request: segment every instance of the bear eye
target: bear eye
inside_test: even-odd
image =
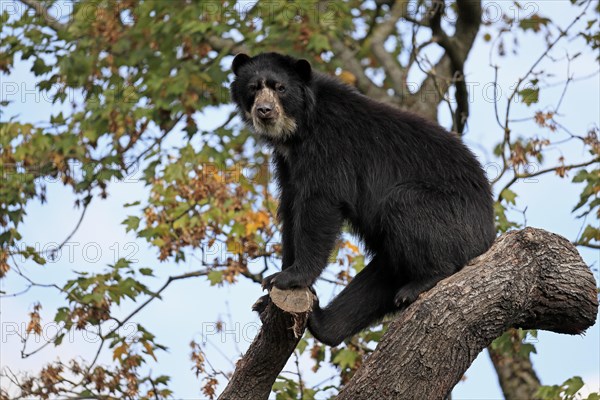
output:
[[[257,87],[257,85],[255,84],[250,84],[248,87],[250,91],[256,91]]]
[[[280,84],[281,85],[278,85],[276,89],[277,89],[278,92],[282,93],[286,91],[286,90],[285,86],[284,86]]]

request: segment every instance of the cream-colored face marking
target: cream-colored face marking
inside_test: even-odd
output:
[[[262,87],[257,93],[250,113],[253,125],[256,133],[272,138],[282,139],[294,133],[297,127],[296,121],[292,118],[286,115],[279,99],[274,90],[267,87]],[[275,105],[272,113],[273,117],[267,120],[261,119],[258,115],[256,104],[269,103]]]

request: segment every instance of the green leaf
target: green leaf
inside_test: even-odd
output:
[[[510,221],[506,215],[506,209],[504,205],[500,202],[494,202],[494,209],[496,226],[496,230],[500,232],[506,232],[511,229],[520,226],[516,222]]]
[[[46,64],[42,58],[36,58],[31,69],[31,70],[36,76],[39,75],[49,72],[52,70],[52,66],[50,66],[46,65]]]
[[[593,241],[600,241],[600,229],[591,225],[587,225],[583,232],[582,233],[579,241],[585,244],[588,244]]]
[[[312,50],[317,53],[329,50],[331,46],[330,46],[328,37],[326,35],[317,33],[313,33],[310,37],[307,49]]]
[[[62,342],[65,336],[65,334],[64,333],[57,336],[54,341],[54,345],[55,347],[60,345]]]
[[[364,332],[363,335],[365,342],[379,342],[383,336],[385,332],[384,328],[381,330],[369,330]]]
[[[61,112],[56,115],[52,115],[50,118],[50,122],[53,124],[58,124],[58,125],[66,123],[64,122],[66,121],[62,112]]]
[[[207,277],[211,284],[211,286],[214,286],[223,282],[223,271],[222,271],[212,270],[214,271],[210,271],[207,275]]]
[[[170,381],[170,377],[165,375],[162,375],[154,379],[155,383],[157,384],[161,384],[166,385]]]
[[[160,247],[164,246],[165,242],[163,239],[159,238],[155,238],[155,239],[151,241],[152,244],[158,247]]]
[[[308,344],[308,341],[304,338],[302,338],[299,342],[296,348],[298,351],[300,355],[304,352]]]
[[[577,394],[584,385],[582,378],[578,376],[567,379],[562,385],[541,386],[534,397],[538,399],[547,400],[575,400],[576,398],[580,398]],[[598,394],[592,393],[588,398],[598,400]]]
[[[581,377],[577,376],[571,378],[564,382],[563,386],[565,386],[565,394],[568,396],[574,396],[584,385],[584,383]]]
[[[545,400],[560,400],[560,387],[557,385],[548,386],[550,385],[545,385],[539,387],[533,397],[536,399]]]
[[[45,258],[40,255],[39,253],[35,252],[33,253],[32,254],[32,258],[37,264],[42,265],[46,264],[46,262]]]
[[[530,104],[538,103],[539,99],[539,88],[527,88],[520,90],[518,93],[520,96],[523,102],[528,106],[532,105]]]
[[[54,319],[55,322],[64,322],[66,321],[69,314],[69,309],[66,307],[62,307],[58,309]]]
[[[519,23],[519,25],[524,31],[531,30],[535,32],[539,32],[542,26],[546,26],[551,20],[548,18],[539,16],[538,14],[533,14],[530,18],[522,19]]]
[[[337,353],[332,361],[335,364],[339,365],[343,369],[348,367],[350,368],[354,368],[356,361],[359,356],[357,352],[347,348],[343,348]]]
[[[294,399],[298,398],[298,386],[297,382],[291,379],[281,376],[279,376],[277,381],[273,384],[272,389],[276,394],[276,400],[285,400]]]
[[[353,259],[352,268],[358,273],[363,270],[365,266],[365,262],[364,255],[360,255],[358,256],[357,256]]]
[[[535,354],[538,352],[537,351],[534,345],[530,343],[523,343],[519,346],[518,353],[519,355],[523,357],[527,357],[531,354]]]
[[[140,218],[135,216],[129,216],[121,223],[126,226],[126,232],[132,231],[136,231],[139,227],[140,222]]]
[[[575,183],[579,183],[583,182],[587,180],[591,177],[591,175],[587,170],[583,169],[582,169],[573,177],[572,182]]]
[[[575,206],[572,211],[575,211],[587,204],[588,204],[588,209],[583,215],[587,215],[592,209],[600,205],[596,200],[600,197],[598,196],[600,184],[600,170],[597,169],[589,171],[581,169],[572,180],[575,183],[581,183],[585,182],[587,183],[580,195],[580,200]]]
[[[507,188],[502,191],[500,197],[507,201],[507,203],[513,204],[514,205],[516,204],[516,200],[517,194],[511,190]]]

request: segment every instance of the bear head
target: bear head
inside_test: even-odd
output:
[[[231,92],[232,100],[236,105],[244,122],[259,135],[271,140],[282,141],[292,137],[309,112],[312,96],[310,92],[310,83],[312,76],[311,64],[307,60],[293,58],[276,53],[263,53],[253,57],[243,54],[239,54],[233,59],[232,68],[235,78],[231,86]]]

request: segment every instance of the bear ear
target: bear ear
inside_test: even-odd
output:
[[[246,54],[242,53],[238,53],[235,57],[232,63],[232,69],[235,75],[238,76],[239,69],[250,60],[250,57]]]
[[[310,64],[307,60],[303,59],[299,59],[295,64],[295,70],[304,81],[309,81],[311,78],[312,69]]]

